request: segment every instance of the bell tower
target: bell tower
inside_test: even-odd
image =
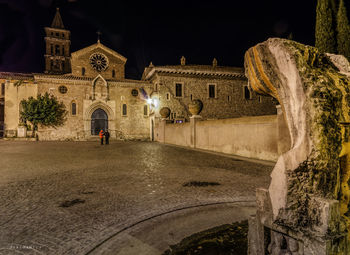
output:
[[[63,23],[59,10],[57,7],[55,16],[51,25],[51,27],[45,27],[45,31],[46,35],[45,37],[46,51],[44,56],[45,58],[45,73],[56,74],[62,74],[71,72],[70,55],[70,43],[71,45],[70,36],[70,31],[65,29]]]

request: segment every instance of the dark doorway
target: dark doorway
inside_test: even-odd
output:
[[[151,141],[154,141],[154,122],[152,118],[151,123]]]
[[[91,134],[94,135],[98,135],[101,129],[105,132],[108,128],[108,116],[105,111],[99,108],[92,113],[91,120]]]

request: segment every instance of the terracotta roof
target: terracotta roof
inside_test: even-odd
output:
[[[143,80],[148,80],[156,73],[180,74],[187,75],[194,75],[209,76],[232,77],[245,78],[244,70],[243,68],[223,66],[217,66],[215,67],[211,65],[177,65],[173,66],[156,66],[146,67],[142,77]]]
[[[34,79],[34,75],[30,73],[23,73],[7,72],[0,72],[0,78],[4,79],[8,79],[23,80],[32,80]]]

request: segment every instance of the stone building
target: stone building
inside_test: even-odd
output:
[[[140,91],[149,94],[153,91],[150,82],[125,79],[124,68],[127,59],[113,50],[103,45],[100,41],[86,48],[70,53],[70,32],[65,29],[58,8],[51,27],[45,28],[46,36],[45,72],[34,74],[8,73],[0,73],[1,94],[0,99],[0,128],[6,137],[13,137],[19,135],[17,131],[20,121],[20,101],[24,99],[48,93],[57,97],[58,101],[63,102],[68,112],[64,126],[56,128],[49,128],[39,127],[38,134],[40,140],[63,140],[67,139],[78,140],[86,140],[97,135],[100,129],[108,129],[114,138],[128,138],[147,139],[149,135],[149,119],[147,102]]]
[[[215,58],[212,65],[187,65],[184,57],[181,57],[181,65],[169,66],[155,66],[151,63],[144,71],[142,79],[145,81],[150,81],[153,85],[153,89],[152,98],[157,101],[158,106],[158,110],[164,107],[168,107],[171,111],[169,118],[175,122],[180,122],[187,121],[191,115],[188,110],[188,106],[193,99],[200,99],[203,103],[203,109],[200,114],[203,119],[217,119],[276,114],[275,102],[272,97],[261,96],[250,90],[248,86],[248,81],[245,76],[243,68],[220,66],[217,65],[217,61]],[[155,116],[159,116],[159,112],[156,109]]]
[[[188,104],[194,99],[200,99],[204,105],[201,115],[204,119],[225,118],[231,118],[244,116],[265,115],[276,113],[274,102],[268,97],[262,97],[250,91],[242,68],[218,66],[215,58],[212,66],[200,65],[186,65],[184,56],[181,60],[181,65],[175,66],[156,66],[151,65],[144,70],[142,80],[125,79],[125,64],[127,59],[115,51],[107,47],[100,42],[74,52],[70,53],[70,31],[65,28],[58,8],[56,14],[50,27],[45,27],[45,69],[43,73],[0,73],[0,136],[13,137],[20,136],[18,130],[20,122],[20,104],[21,100],[47,93],[53,95],[66,106],[68,113],[64,126],[56,128],[49,128],[39,127],[38,136],[40,140],[87,140],[97,135],[100,129],[109,129],[112,138],[145,139],[152,138],[155,120],[159,115],[159,110],[163,107],[169,107],[171,111],[170,120],[177,122],[183,122],[189,120]]]

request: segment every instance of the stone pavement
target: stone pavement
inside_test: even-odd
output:
[[[96,142],[20,142],[0,141],[0,254],[86,254],[118,232],[138,221],[181,208],[211,203],[241,201],[252,201],[257,187],[268,187],[272,166],[269,166],[208,153],[148,142],[113,142],[108,146],[101,146]],[[183,184],[190,181],[218,182],[222,185],[204,187],[184,187]]]

